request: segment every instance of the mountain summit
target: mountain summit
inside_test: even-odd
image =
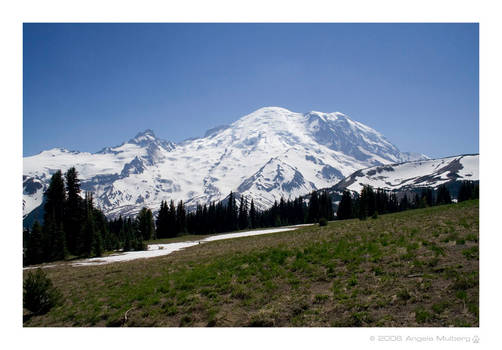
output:
[[[199,204],[222,200],[232,191],[239,195],[251,196],[258,208],[266,208],[282,197],[291,198],[308,193],[313,190],[332,186],[357,170],[373,166],[428,158],[424,155],[401,152],[379,132],[338,112],[326,113],[314,111],[306,113],[296,113],[280,107],[264,107],[239,119],[230,125],[210,129],[203,138],[191,139],[178,144],[156,138],[153,130],[146,130],[119,146],[105,148],[96,154],[56,150],[46,151],[34,156],[24,158],[24,171],[23,214],[27,214],[41,204],[43,191],[47,187],[52,173],[61,168],[63,172],[74,165],[82,181],[82,189],[94,192],[96,204],[109,216],[128,215],[135,214],[145,205],[156,211],[162,200],[183,200],[189,208]]]

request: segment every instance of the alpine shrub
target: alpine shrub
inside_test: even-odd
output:
[[[320,218],[319,221],[319,226],[327,226],[327,220],[324,218]]]
[[[23,307],[35,314],[41,315],[47,313],[51,308],[59,303],[61,299],[61,293],[52,285],[52,281],[48,278],[45,272],[38,268],[34,273],[30,271],[23,282],[23,286],[24,290],[23,295]]]

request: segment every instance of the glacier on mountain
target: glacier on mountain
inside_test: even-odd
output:
[[[281,198],[294,198],[317,189],[329,187],[358,170],[368,167],[428,158],[424,155],[401,152],[380,133],[338,112],[330,113],[315,112],[297,113],[278,107],[265,107],[243,117],[228,126],[220,126],[207,131],[205,137],[186,140],[178,144],[158,139],[151,129],[141,133],[117,147],[107,147],[96,153],[70,151],[63,149],[51,149],[36,155],[24,158],[23,181],[23,215],[27,215],[42,203],[42,193],[47,188],[51,175],[59,169],[64,172],[74,165],[79,175],[82,190],[93,192],[96,205],[110,217],[134,215],[145,205],[155,211],[159,209],[161,200],[183,200],[189,209],[201,204],[222,200],[232,191],[238,196],[243,195],[253,198],[257,207],[263,209],[268,207]]]

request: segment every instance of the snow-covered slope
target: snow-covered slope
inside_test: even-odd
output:
[[[348,189],[359,193],[364,185],[369,185],[375,188],[380,188],[388,190],[404,190],[422,187],[431,187],[436,188],[440,185],[453,181],[466,180],[479,181],[479,155],[463,155],[452,157],[415,161],[397,164],[391,164],[380,166],[376,166],[357,171],[337,184],[335,188],[339,190]]]
[[[94,192],[95,203],[109,216],[136,214],[144,205],[157,211],[162,200],[184,200],[189,207],[223,199],[232,191],[253,197],[258,208],[266,208],[282,196],[287,198],[305,194],[313,190],[331,186],[357,170],[372,166],[428,158],[420,154],[402,153],[381,134],[341,113],[310,112],[303,114],[276,107],[265,107],[245,116],[228,126],[222,126],[209,130],[203,138],[190,139],[178,144],[158,139],[150,129],[117,147],[108,147],[96,153],[78,152],[61,149],[52,149],[24,159],[23,211],[25,215],[41,204],[43,191],[47,186],[52,174],[60,168],[63,172],[74,165],[82,182],[82,189]]]

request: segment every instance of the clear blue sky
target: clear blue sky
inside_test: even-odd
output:
[[[196,136],[202,136],[207,129],[231,122],[263,106],[280,106],[296,112],[320,111],[327,112],[340,111],[382,133],[402,151],[421,152],[433,157],[479,152],[479,94],[478,24],[23,24],[23,152],[25,156],[55,147],[94,152],[104,147],[117,145],[147,128],[153,129],[158,137],[177,142]]]

